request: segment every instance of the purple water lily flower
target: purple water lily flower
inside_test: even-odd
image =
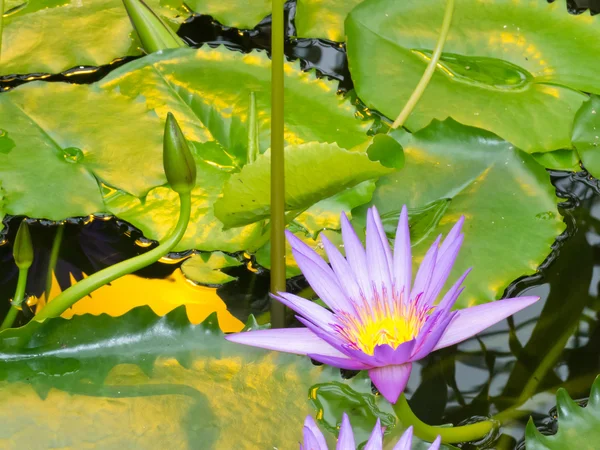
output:
[[[304,443],[300,445],[300,450],[328,450],[325,438],[320,430],[311,416],[307,416],[304,424],[303,433]],[[356,450],[355,442],[350,422],[348,416],[344,412],[336,447],[336,450]],[[379,418],[363,450],[382,450],[384,429],[381,426]],[[393,450],[411,450],[413,430],[411,425],[403,434],[398,442],[393,448]],[[442,439],[439,437],[430,445],[429,450],[438,450]]]
[[[288,293],[279,293],[275,298],[296,312],[298,319],[306,328],[260,330],[228,335],[227,340],[257,347],[309,356],[315,360],[336,367],[353,370],[368,370],[371,380],[388,401],[395,403],[407,384],[413,362],[423,358],[433,351],[450,346],[465,340],[535,302],[540,297],[525,297],[505,299],[456,311],[451,310],[459,295],[463,291],[462,284],[470,269],[465,272],[436,304],[437,299],[451,271],[464,237],[461,231],[464,218],[460,218],[442,243],[440,235],[425,255],[412,285],[412,261],[407,209],[403,206],[392,253],[377,210],[373,207],[367,213],[366,251],[347,218],[342,214],[342,232],[346,257],[322,234],[322,241],[331,265],[327,264],[316,252],[291,233],[287,234],[296,261],[310,285],[330,310],[322,307],[311,301]]]

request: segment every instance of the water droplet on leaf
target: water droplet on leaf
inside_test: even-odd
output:
[[[83,159],[84,155],[81,149],[80,149],[76,147],[69,147],[62,150],[63,156],[65,160],[66,161],[70,163],[77,163],[81,161]]]

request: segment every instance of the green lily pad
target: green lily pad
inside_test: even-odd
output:
[[[186,3],[191,9],[200,14],[206,14],[211,16],[224,25],[237,28],[248,29],[252,29],[267,16],[271,14],[272,3],[271,0],[223,0],[219,1],[209,0],[186,0]]]
[[[590,397],[587,405],[584,409],[571,399],[565,389],[561,388],[557,391],[556,397],[557,401],[558,429],[557,434],[550,436],[544,436],[537,430],[532,420],[528,422],[526,430],[526,444],[528,450],[556,450],[571,449],[594,450],[600,440],[600,375],[592,385]]]
[[[590,99],[582,105],[575,118],[572,136],[573,144],[577,150],[584,166],[590,173],[596,177],[600,177],[600,96],[592,95]]]
[[[221,252],[214,252],[212,253],[204,253],[196,254],[182,264],[181,269],[188,279],[198,283],[209,285],[221,285],[237,279],[224,273],[220,269],[239,266],[243,263],[236,258]]]
[[[290,211],[306,209],[314,204],[339,192],[363,182],[391,172],[391,170],[376,162],[371,161],[366,153],[346,150],[335,144],[308,143],[300,145],[293,145],[285,148],[286,172],[285,184],[286,202],[286,210]],[[267,151],[253,163],[245,166],[240,173],[232,175],[225,186],[222,198],[215,203],[215,215],[229,228],[254,223],[270,216],[270,168],[271,164],[270,151]]]
[[[345,41],[344,26],[344,21],[348,13],[363,0],[297,0],[295,22],[298,37],[303,38],[320,38],[340,42]]]
[[[464,227],[465,240],[451,276],[455,280],[469,267],[474,267],[466,282],[466,289],[459,299],[456,307],[462,308],[499,299],[509,282],[529,273],[534,273],[550,252],[555,239],[566,228],[556,207],[558,200],[548,174],[532,157],[489,132],[462,125],[450,119],[443,122],[435,121],[428,127],[415,134],[398,131],[394,134],[404,148],[406,159],[404,170],[379,178],[372,202],[384,217],[397,214],[405,203],[410,208],[421,208],[438,201],[437,208],[443,208],[443,215],[426,220],[425,224],[437,224],[433,232],[427,225],[427,237],[413,248],[414,262],[419,264],[426,251],[439,233],[446,234],[462,214],[466,219]],[[353,210],[354,224],[365,225],[366,205]]]
[[[450,30],[440,62],[423,96],[406,122],[406,127],[413,132],[422,129],[434,119],[443,120],[450,117],[462,123],[491,131],[529,153],[549,151],[571,147],[571,128],[575,114],[587,97],[579,91],[600,93],[600,82],[595,61],[600,57],[600,19],[587,14],[573,15],[567,14],[564,0],[549,4],[544,0],[517,2],[510,0],[494,0],[483,3],[479,0],[457,0]],[[444,9],[438,0],[366,0],[352,10],[345,22],[349,65],[358,96],[371,108],[377,109],[389,118],[395,118],[415,88],[425,69],[439,35]],[[577,39],[564,39],[560,36],[577,36]],[[590,57],[581,59],[582,53]]]
[[[174,224],[178,208],[177,196],[167,188],[162,166],[162,136],[166,114],[172,110],[193,148],[198,166],[198,182],[193,194],[193,217],[185,237],[176,249],[221,250],[231,252],[244,250],[256,234],[257,227],[226,233],[214,216],[213,207],[232,171],[237,171],[246,163],[248,136],[247,124],[250,92],[256,93],[260,149],[265,152],[270,142],[270,62],[265,52],[243,54],[222,49],[182,49],[154,53],[125,65],[93,85],[75,85],[37,82],[25,84],[0,96],[0,121],[2,129],[0,140],[0,179],[6,191],[6,213],[55,220],[101,212],[111,212],[137,226],[150,239],[161,239]],[[365,132],[371,124],[354,119],[355,109],[351,103],[336,95],[336,84],[300,70],[299,63],[286,64],[286,140],[289,145],[312,141],[336,142],[343,148],[352,148],[370,141]]]
[[[140,45],[121,0],[96,0],[92,2],[85,2],[73,0],[39,0],[33,1],[17,0],[8,2],[5,9],[0,71],[0,75],[36,73],[58,73],[80,65],[97,66],[107,64],[117,58],[141,54]],[[172,26],[176,27],[189,15],[183,7],[181,0],[147,0],[148,5]]]
[[[52,319],[41,324],[33,322],[25,327],[0,334],[0,410],[5,418],[0,425],[0,434],[16,448],[142,448],[146,449],[191,448],[216,449],[241,448],[288,448],[301,440],[303,422],[306,415],[315,413],[308,400],[309,388],[315,384],[332,381],[349,384],[353,381],[343,381],[337,369],[313,366],[308,358],[260,350],[226,342],[213,314],[201,325],[189,324],[184,307],[180,307],[163,317],[156,316],[148,307],[139,307],[120,317],[83,315],[69,319]],[[27,345],[19,349],[26,341],[27,334],[33,336]]]
[[[0,232],[3,230],[4,226],[3,220],[5,215],[4,208],[4,192],[0,183]]]

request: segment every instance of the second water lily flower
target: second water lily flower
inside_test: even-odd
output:
[[[306,299],[287,293],[280,293],[275,298],[296,312],[298,319],[306,328],[260,330],[226,336],[228,340],[257,347],[309,356],[315,360],[336,367],[352,370],[368,370],[371,380],[388,401],[395,403],[404,389],[410,376],[413,362],[423,358],[433,351],[461,342],[537,301],[539,297],[525,297],[505,299],[452,312],[453,306],[463,289],[462,284],[468,273],[468,269],[445,294],[440,301],[436,301],[451,271],[464,237],[461,230],[464,219],[460,219],[442,242],[440,235],[427,252],[412,283],[412,261],[407,209],[403,206],[392,253],[381,220],[375,208],[368,210],[366,234],[366,250],[346,217],[342,213],[342,232],[346,257],[342,256],[338,249],[322,234],[322,241],[331,265],[327,264],[316,252],[292,234],[287,234],[296,261],[310,285],[329,309],[324,308]]]
[[[307,416],[304,424],[303,433],[304,442],[300,446],[300,450],[329,450],[325,438],[320,430],[311,416]],[[356,450],[356,446],[352,428],[348,416],[344,412],[336,447],[336,450]],[[382,450],[384,429],[381,426],[379,418],[363,450]],[[411,450],[412,444],[413,430],[410,426],[403,434],[392,450]],[[429,450],[438,450],[442,439],[439,437],[430,445]]]

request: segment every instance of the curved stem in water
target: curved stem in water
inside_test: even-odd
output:
[[[411,113],[423,94],[432,77],[442,52],[450,27],[454,10],[454,6],[455,0],[446,0],[446,5],[440,34],[431,58],[423,75],[406,104],[392,125],[391,129],[395,129],[404,125],[405,121]]]
[[[5,318],[0,326],[0,331],[8,328],[12,327],[20,309],[25,296],[26,285],[27,283],[28,268],[24,268],[19,270],[17,286],[14,297],[11,303],[11,306]]]
[[[496,423],[490,420],[462,426],[452,427],[446,427],[432,426],[424,423],[413,413],[404,395],[402,395],[394,406],[394,410],[404,426],[413,426],[414,432],[417,437],[432,442],[440,435],[443,443],[459,443],[479,440],[485,437],[497,427]]]
[[[33,318],[37,321],[42,321],[46,319],[59,316],[79,300],[100,287],[125,275],[141,269],[157,261],[171,251],[184,235],[191,216],[191,197],[189,193],[179,193],[180,201],[180,212],[178,222],[174,229],[160,245],[144,254],[126,260],[95,273],[67,289],[53,299]]]

